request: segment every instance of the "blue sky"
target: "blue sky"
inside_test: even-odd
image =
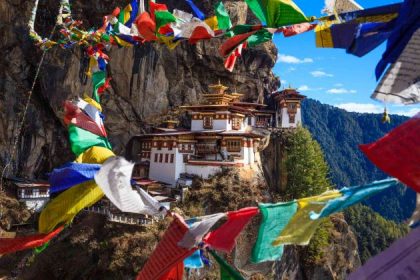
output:
[[[298,88],[301,93],[320,102],[336,106],[351,111],[378,113],[383,112],[384,104],[371,99],[370,96],[376,85],[374,70],[376,65],[385,49],[385,44],[361,58],[348,54],[342,49],[315,48],[315,35],[313,30],[293,37],[284,38],[282,34],[276,34],[274,40],[278,50],[278,60],[273,71],[279,76],[284,86]],[[324,4],[324,0],[295,0],[294,2],[302,9],[307,16],[320,16]],[[420,105],[412,105],[408,106],[387,104],[388,111],[392,114],[398,114],[411,116],[420,110]],[[357,0],[362,7],[366,8],[401,2],[390,0]]]

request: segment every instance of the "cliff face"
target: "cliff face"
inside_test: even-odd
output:
[[[108,69],[110,75],[112,88],[103,98],[104,111],[107,118],[105,124],[115,151],[120,154],[131,136],[140,133],[147,123],[168,112],[172,108],[180,105],[195,103],[211,83],[221,82],[245,94],[245,99],[254,100],[259,96],[276,89],[279,85],[279,80],[273,74],[271,70],[275,63],[277,51],[273,44],[267,43],[257,48],[245,50],[232,74],[223,68],[223,61],[218,52],[221,40],[213,40],[192,45],[184,43],[171,52],[165,46],[156,44],[146,44],[132,48],[113,48],[109,53],[111,59]],[[55,47],[47,53],[31,102],[18,146],[14,171],[21,176],[37,177],[42,176],[54,167],[72,159],[66,136],[66,131],[61,122],[63,101],[74,96],[80,96],[91,91],[91,86],[85,75],[87,61],[81,49],[64,50]],[[26,27],[32,6],[32,1],[11,0],[0,2],[0,34],[2,38],[0,44],[3,54],[0,60],[0,137],[0,163],[2,167],[9,156],[12,145],[31,83],[34,77],[35,69],[42,53],[29,40]],[[103,16],[110,13],[114,7],[127,5],[127,1],[85,1],[71,1],[74,18],[83,20],[85,27],[99,26]],[[40,34],[47,36],[53,27],[57,9],[57,0],[41,1],[35,27]],[[247,20],[248,14],[244,2],[225,1],[234,21],[243,23]],[[180,4],[175,1],[168,1],[169,8],[178,8],[189,11],[184,3]],[[209,1],[204,4],[204,10],[209,13],[215,1]]]

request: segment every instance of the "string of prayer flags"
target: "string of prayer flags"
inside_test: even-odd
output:
[[[99,171],[94,177],[96,183],[102,190],[108,199],[119,209],[123,212],[152,215],[158,214],[160,207],[150,207],[150,205],[144,201],[138,192],[132,189],[131,182],[131,175],[133,170],[134,164],[127,161],[122,157],[112,157],[105,161]],[[155,200],[151,196],[149,199]],[[159,204],[156,200],[154,204]]]
[[[64,106],[65,110],[64,122],[67,126],[71,124],[97,135],[103,137],[107,137],[105,129],[102,125],[97,123],[85,113],[76,105],[69,101],[66,101]]]
[[[109,87],[109,79],[107,79],[105,71],[97,71],[92,74],[93,92],[93,98],[96,102],[100,102],[100,96],[105,90],[105,89]]]
[[[284,36],[285,37],[289,37],[306,32],[314,29],[317,25],[318,24],[315,24],[306,22],[304,23],[296,24],[289,26],[283,27],[282,30],[281,30]]]
[[[173,220],[155,249],[143,268],[137,276],[136,280],[152,280],[159,279],[165,275],[186,258],[195,252],[196,248],[188,249],[177,245],[182,238],[188,233],[188,226],[184,221],[182,217],[175,213],[172,213]]]
[[[360,186],[351,187],[349,188],[345,187],[339,190],[343,196],[329,200],[319,213],[312,211],[310,213],[310,218],[313,220],[321,218],[326,217],[332,214],[343,210],[348,207],[360,202],[365,199],[390,187],[394,186],[399,181],[392,178],[391,179],[387,179],[373,182],[369,184]]]
[[[210,215],[194,218],[193,222],[190,226],[187,232],[182,239],[178,244],[180,246],[186,248],[192,248],[196,246],[201,242],[203,238],[214,225],[222,218],[226,216],[224,212]]]
[[[222,1],[220,1],[216,4],[215,9],[215,14],[217,18],[218,28],[220,30],[227,30],[231,28],[232,27],[232,23],[231,22],[230,17],[224,6]]]
[[[418,114],[394,129],[382,138],[373,143],[361,145],[359,146],[362,152],[379,168],[386,173],[398,179],[403,183],[415,190],[418,193],[420,193],[420,148],[419,144],[420,126],[420,112]]]
[[[227,213],[227,221],[221,226],[215,230],[211,232],[205,237],[203,241],[214,249],[230,253],[235,245],[235,241],[237,237],[249,222],[259,211],[257,207],[247,207],[236,211],[232,211]]]
[[[283,255],[283,246],[273,246],[272,244],[287,225],[297,210],[297,205],[296,201],[292,201],[288,202],[282,202],[274,204],[259,204],[259,209],[262,215],[262,219],[257,239],[252,251],[251,261],[255,263],[278,260]]]
[[[311,19],[307,18],[297,5],[293,1],[289,0],[245,0],[251,10],[260,21],[268,27],[274,28],[278,28],[283,26],[311,21]]]
[[[411,104],[420,103],[420,92],[418,89],[418,78],[420,75],[420,52],[420,29],[417,29],[399,57],[386,71],[384,75],[381,79],[371,97],[374,99],[387,103]]]
[[[319,212],[329,200],[339,197],[342,195],[339,191],[335,190],[333,191],[328,191],[320,195],[316,196],[299,199],[297,202],[298,206],[298,210],[281,233],[272,244],[274,246],[285,245],[289,244],[302,245],[307,245],[310,241],[317,228],[322,221],[322,219],[312,220],[309,218],[309,214],[311,211],[315,211]]]
[[[398,17],[396,20],[396,26],[389,39],[388,38],[386,49],[376,67],[375,72],[377,81],[381,77],[388,65],[396,62],[400,56],[405,47],[408,43],[413,35],[417,30],[420,26],[420,2],[416,0],[405,0],[402,4]]]
[[[107,138],[99,136],[88,131],[80,128],[72,124],[71,123],[68,127],[69,138],[71,147],[73,153],[77,156],[93,146],[98,146],[107,148],[112,149],[111,145]]]
[[[13,238],[0,238],[0,255],[11,253],[28,249],[39,247],[49,241],[56,236],[62,231],[64,227],[62,226],[47,234],[38,234],[26,236],[22,236]]]
[[[213,250],[209,250],[210,253],[219,265],[220,269],[220,279],[223,280],[244,280],[245,278],[237,271],[232,267],[214,251]]]
[[[69,188],[75,185],[94,179],[94,175],[98,172],[102,165],[96,164],[86,164],[71,162],[53,170],[50,175],[48,180],[50,184],[50,193],[60,192]]]

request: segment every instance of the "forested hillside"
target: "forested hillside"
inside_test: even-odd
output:
[[[330,168],[330,175],[332,183],[337,187],[350,186],[366,183],[388,177],[382,172],[371,163],[358,148],[358,144],[374,142],[388,132],[408,119],[404,116],[392,115],[390,124],[381,122],[381,114],[371,114],[353,113],[310,99],[304,99],[302,106],[302,111],[303,125],[308,128],[311,133],[321,146],[324,152],[325,156]],[[401,186],[380,194],[364,202],[386,218],[399,222],[408,218],[411,214],[415,206],[415,192],[408,188]]]

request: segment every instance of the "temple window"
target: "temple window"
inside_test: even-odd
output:
[[[165,154],[165,163],[168,163],[169,161],[169,154]]]
[[[163,159],[163,154],[159,154],[159,162],[162,163]]]
[[[295,123],[295,115],[290,115],[289,118],[289,123]]]
[[[29,189],[25,190],[25,195],[26,195],[28,196],[33,195],[33,190],[32,189]]]
[[[158,154],[155,154],[154,161],[154,162],[158,162]]]
[[[241,140],[228,140],[226,141],[227,151],[230,152],[240,152],[241,150]]]
[[[210,116],[204,116],[203,119],[203,127],[206,129],[212,129],[213,127],[213,118]]]
[[[170,157],[170,163],[173,163],[174,161],[174,154],[171,154]]]
[[[241,119],[239,118],[233,118],[232,121],[232,129],[237,130],[239,130],[241,126]]]

